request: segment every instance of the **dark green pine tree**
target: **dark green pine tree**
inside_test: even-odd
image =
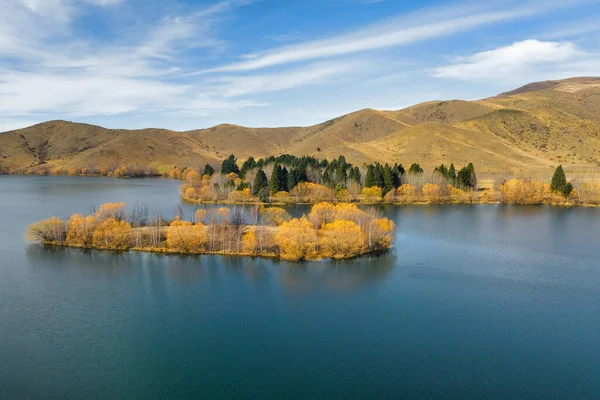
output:
[[[348,178],[348,176],[346,168],[346,164],[340,164],[339,162],[336,174],[336,179],[338,183],[342,183],[345,185]]]
[[[240,176],[241,178],[245,178],[246,172],[256,167],[256,163],[255,159],[251,156],[243,163],[241,170],[240,168]]]
[[[203,175],[207,175],[211,176],[213,175],[215,171],[213,167],[209,164],[206,164],[204,168]]]
[[[457,183],[460,188],[465,189],[470,187],[470,174],[467,168],[468,167],[462,167],[464,168],[460,169],[457,175]]]
[[[565,198],[566,198],[572,193],[574,189],[572,184],[569,182],[567,182],[561,191]]]
[[[357,183],[360,183],[361,178],[361,174],[360,170],[358,166],[353,167],[355,180]]]
[[[374,174],[375,186],[382,188],[384,187],[384,169],[382,165],[378,163],[375,167]]]
[[[354,168],[351,167],[348,172],[348,180],[351,181],[356,181],[355,175],[355,171]]]
[[[553,191],[562,192],[567,182],[565,173],[561,165],[559,165],[556,169],[552,178],[551,184],[551,188]]]
[[[400,174],[400,176],[404,175],[406,172],[406,171],[402,164],[398,164],[400,165],[397,165],[398,170]]]
[[[471,163],[469,163],[467,167],[467,168],[469,172],[469,183],[471,188],[476,188],[478,183],[477,178],[474,167],[475,166]]]
[[[286,167],[285,166],[280,169],[280,174],[281,190],[284,191],[288,191],[290,190],[288,186],[289,178],[289,173]]]
[[[418,163],[413,163],[409,169],[409,171],[407,172],[414,174],[420,174],[424,172],[424,171]]]
[[[279,164],[275,164],[273,168],[273,170],[269,184],[269,187],[271,194],[274,194],[281,191],[282,189],[282,185],[280,180],[281,176],[281,168]]]
[[[382,189],[383,189],[383,195],[385,196],[386,194],[394,189],[394,180],[392,170],[390,166],[386,163],[385,167],[383,169],[383,181],[384,181]]]
[[[264,189],[269,187],[269,183],[267,177],[265,173],[261,168],[257,173],[254,180],[253,185],[253,195],[258,196],[261,192]]]
[[[397,164],[392,168],[393,186],[396,190],[401,184],[401,175]]]
[[[448,178],[453,186],[454,185],[456,184],[456,172],[454,164],[452,163],[449,168],[448,171]]]
[[[290,191],[296,187],[300,181],[300,175],[297,168],[292,168],[289,174],[288,183],[288,190]]]
[[[376,185],[375,182],[374,172],[374,168],[373,165],[369,165],[366,172],[364,186],[366,188],[370,188]]]
[[[222,174],[228,174],[233,172],[234,173],[239,174],[239,168],[237,164],[237,160],[233,154],[226,159],[222,162],[221,171]]]

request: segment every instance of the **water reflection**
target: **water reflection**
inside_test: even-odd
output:
[[[272,284],[274,279],[279,283],[284,291],[296,294],[324,289],[340,292],[356,290],[383,280],[390,274],[395,262],[395,256],[393,251],[346,261],[329,261],[298,263],[291,263],[273,259],[210,255],[196,256],[166,255],[132,252],[115,252],[36,245],[30,245],[25,252],[30,265],[61,269],[76,269],[80,273],[106,279],[114,279],[129,275],[133,279],[141,279],[147,284],[153,285],[155,281],[160,283],[163,287],[154,289],[163,289],[166,281],[168,285],[181,286],[200,283],[205,279],[207,274],[213,282],[229,279],[231,275],[242,277],[248,282],[258,285]],[[149,292],[155,291],[149,287]]]

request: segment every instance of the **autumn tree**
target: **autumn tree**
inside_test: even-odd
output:
[[[121,202],[119,203],[106,203],[101,205],[98,209],[95,216],[98,221],[101,222],[108,219],[114,219],[118,221],[121,221],[125,219],[125,207],[126,207],[125,203]]]
[[[331,223],[327,223],[323,225],[319,232],[319,255],[325,257],[337,259],[342,259],[355,257],[362,254],[365,241],[365,234],[355,222],[344,220],[337,220]]]
[[[27,228],[26,235],[26,239],[29,241],[38,241],[44,243],[53,243],[62,244],[66,238],[67,229],[64,221],[56,217],[52,217],[52,218],[32,224]]]
[[[110,217],[103,221],[98,225],[93,234],[93,247],[116,250],[127,250],[130,246],[130,238],[132,227],[128,222],[122,220],[120,221],[112,217]]]
[[[312,223],[304,217],[299,219],[293,219],[284,223],[279,227],[279,231],[275,240],[280,252],[280,257],[285,260],[294,261],[315,259],[316,253],[317,236]]]
[[[93,234],[97,224],[96,218],[94,216],[90,215],[86,217],[80,214],[75,214],[69,219],[66,240],[66,242],[71,246],[80,246],[87,247],[93,245]]]
[[[186,253],[201,253],[205,251],[208,240],[208,234],[206,228],[201,224],[194,225],[192,222],[177,220],[171,223],[168,229],[166,242],[169,249],[179,252]]]

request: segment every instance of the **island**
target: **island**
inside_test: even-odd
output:
[[[395,227],[393,221],[384,217],[375,209],[360,210],[355,204],[345,203],[334,204],[323,202],[314,205],[309,214],[293,219],[284,208],[259,206],[244,209],[223,207],[211,209],[197,209],[192,221],[185,221],[180,212],[171,220],[166,220],[159,211],[150,216],[147,206],[136,204],[129,213],[124,203],[106,203],[89,215],[76,214],[67,219],[54,217],[32,224],[27,228],[26,237],[29,241],[50,245],[90,249],[199,255],[208,254],[279,258],[290,261],[332,259],[350,259],[387,250],[392,246]]]

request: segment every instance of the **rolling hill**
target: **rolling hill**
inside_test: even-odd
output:
[[[462,165],[472,161],[482,173],[512,172],[516,176],[551,170],[554,165],[562,164],[570,171],[583,171],[597,174],[600,169],[600,78],[589,77],[533,83],[495,97],[474,101],[431,101],[396,111],[360,110],[311,127],[251,128],[225,124],[206,129],[182,132],[160,129],[124,130],[63,121],[52,121],[0,134],[0,166],[22,170],[42,164],[67,168],[132,164],[166,170],[176,165],[197,167],[206,163],[217,164],[231,153],[242,159],[249,156],[260,157],[283,154],[312,155],[322,158],[332,158],[342,154],[350,161],[359,165],[373,161],[410,163],[418,162],[428,170],[443,162]]]

